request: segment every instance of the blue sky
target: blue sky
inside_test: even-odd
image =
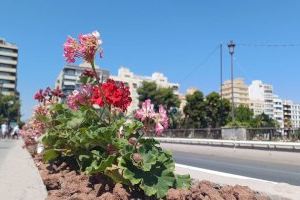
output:
[[[189,87],[196,87],[207,93],[219,89],[219,52],[215,47],[221,43],[225,44],[231,39],[240,44],[300,44],[300,2],[295,0],[251,0],[237,1],[229,0],[225,1],[219,0],[202,1],[196,0],[185,1],[173,0],[134,0],[120,1],[116,0],[80,1],[57,0],[41,1],[1,0],[0,24],[0,37],[17,44],[20,52],[18,70],[18,88],[21,94],[23,119],[29,118],[34,103],[32,97],[36,90],[48,86],[53,86],[56,78],[65,63],[62,56],[63,50],[62,46],[68,34],[76,37],[79,33],[85,33],[97,30],[101,32],[103,41],[104,57],[98,64],[102,67],[110,70],[111,74],[116,74],[118,68],[122,65],[128,67],[134,72],[138,74],[150,75],[153,71],[159,71],[165,74],[171,81],[181,83],[181,91],[185,91]],[[281,97],[300,102],[299,80],[300,68],[300,46],[290,47],[265,47],[245,46],[237,45],[235,56],[235,77],[244,77],[248,84],[252,79],[259,79],[274,85],[275,92]],[[229,79],[229,57],[227,48],[224,48],[224,79]],[[203,64],[203,60],[213,51],[207,62]]]

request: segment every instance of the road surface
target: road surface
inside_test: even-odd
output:
[[[244,149],[236,149],[225,147],[202,146],[196,145],[170,144],[161,144],[166,149],[172,150],[176,163],[188,165],[201,168],[238,175],[244,176],[276,182],[287,183],[294,185],[300,186],[300,152],[282,152],[262,150]]]

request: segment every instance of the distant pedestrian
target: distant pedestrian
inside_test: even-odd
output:
[[[7,122],[3,122],[1,126],[1,138],[5,138],[6,135],[8,131],[8,127],[6,123]]]
[[[19,135],[19,127],[17,124],[13,129],[11,133],[11,134],[12,139],[16,139],[14,138],[18,139]]]

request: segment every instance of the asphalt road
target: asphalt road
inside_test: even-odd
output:
[[[276,182],[288,183],[294,185],[300,186],[300,153],[286,152],[272,152],[263,150],[241,149],[235,149],[223,147],[201,146],[192,145],[170,144],[162,144],[163,147],[167,149],[172,150],[176,163],[212,170],[222,172],[266,180]]]
[[[6,140],[0,139],[0,167],[3,162],[7,154],[11,148],[15,145],[15,141],[13,140]]]

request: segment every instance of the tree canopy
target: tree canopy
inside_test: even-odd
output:
[[[225,125],[227,121],[230,110],[230,105],[228,100],[222,99],[218,93],[214,92],[211,93],[205,97],[201,91],[196,91],[192,94],[186,95],[186,104],[184,108],[185,120],[186,127],[191,128],[208,128],[206,127],[215,128],[220,127]]]
[[[146,100],[147,99],[151,99],[152,103],[157,106],[155,108],[157,111],[158,105],[164,105],[169,112],[171,108],[179,108],[180,104],[179,96],[175,94],[173,89],[171,88],[164,88],[158,87],[156,83],[154,82],[149,82],[143,81],[142,86],[137,89],[137,91],[139,95],[139,101],[142,102]]]
[[[14,121],[19,122],[20,118],[19,120],[20,114],[19,116],[20,108],[20,103],[19,99],[15,96],[11,95],[4,95],[0,94],[0,122],[5,121],[3,120]]]

